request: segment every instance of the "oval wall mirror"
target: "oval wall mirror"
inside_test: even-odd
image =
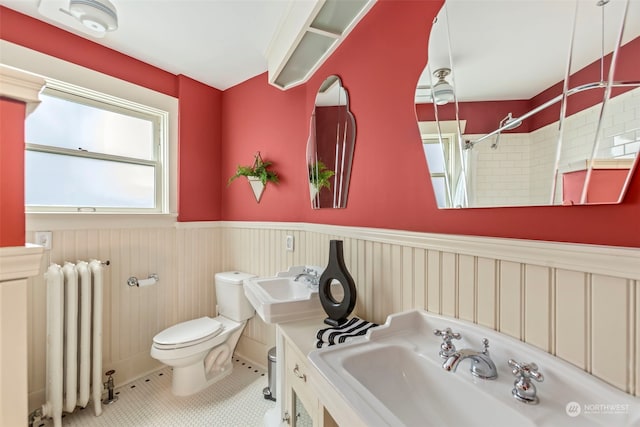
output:
[[[621,202],[636,166],[640,145],[640,2],[627,0],[521,1],[447,0],[433,25],[429,41],[428,64],[419,80],[416,92],[416,111],[431,180],[439,208],[593,204]]]
[[[307,166],[310,196],[312,208],[345,208],[347,203],[356,132],[354,115],[349,110],[348,93],[342,85],[341,79],[334,74],[325,79],[318,91],[315,101],[315,105],[310,122],[310,131],[307,146]]]

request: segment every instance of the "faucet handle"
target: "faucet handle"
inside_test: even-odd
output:
[[[446,329],[440,330],[438,329],[434,330],[434,335],[443,337],[443,342],[441,345],[439,355],[440,357],[445,359],[452,355],[456,350],[455,345],[451,342],[453,338],[457,340],[461,339],[460,333],[454,333],[448,326]]]
[[[315,277],[318,276],[318,271],[315,269],[311,267],[304,267],[303,269],[303,273],[311,275]]]
[[[534,363],[527,364],[518,362],[512,359],[508,359],[508,365],[512,368],[512,372],[516,377],[512,394],[516,399],[526,403],[537,404],[539,400],[536,394],[536,387],[532,384],[531,379],[541,382],[544,380],[544,376],[538,371],[538,366]]]
[[[521,376],[527,378],[532,378],[541,383],[544,379],[544,376],[538,371],[538,367],[535,363],[531,363],[527,364],[518,362],[512,359],[509,359],[508,363],[512,370],[513,374],[517,376]]]

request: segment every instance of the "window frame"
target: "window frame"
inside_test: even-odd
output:
[[[132,164],[148,166],[153,166],[155,171],[154,184],[155,191],[154,198],[154,208],[115,207],[92,207],[48,205],[25,205],[25,213],[84,213],[88,212],[97,213],[124,214],[164,214],[169,213],[169,194],[170,188],[169,165],[169,125],[170,119],[169,112],[164,110],[114,96],[54,79],[47,79],[43,92],[47,95],[93,107],[134,117],[148,119],[153,123],[153,149],[154,159],[150,160],[88,151],[79,149],[78,150],[25,142],[25,151],[31,151]]]

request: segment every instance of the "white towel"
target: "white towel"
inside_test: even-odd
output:
[[[364,335],[369,329],[378,325],[356,317],[353,317],[342,325],[335,327],[322,329],[317,332],[316,339],[317,337],[316,347],[321,348],[340,343],[348,342],[359,336]]]

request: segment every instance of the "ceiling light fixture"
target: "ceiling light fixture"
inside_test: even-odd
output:
[[[452,72],[449,68],[442,68],[437,70],[433,74],[438,80],[433,87],[433,100],[436,105],[444,105],[454,100],[454,87],[444,79]]]
[[[86,27],[94,31],[104,33],[108,31],[115,31],[118,27],[118,21],[116,7],[108,0],[70,0],[69,7],[69,13]]]

